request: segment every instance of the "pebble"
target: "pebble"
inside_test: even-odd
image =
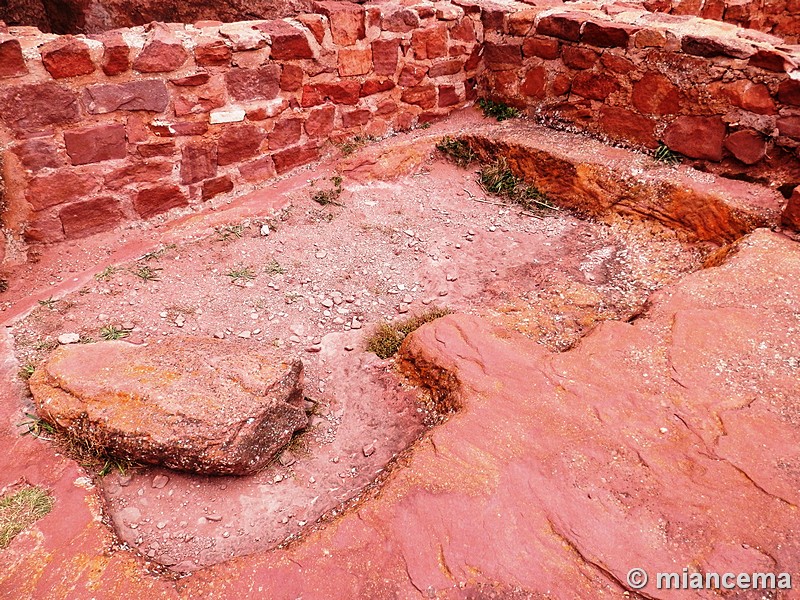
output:
[[[282,481],[283,480],[283,476],[279,474],[275,476],[273,480],[274,483],[278,483]]]
[[[321,301],[322,306],[324,306],[326,308],[332,308],[334,303],[333,302],[333,301],[329,299],[325,299]]]
[[[320,352],[322,348],[320,344],[314,344],[316,345],[309,346],[305,348],[305,351],[311,353],[316,353]]]
[[[156,489],[161,489],[165,487],[169,481],[169,477],[165,475],[157,475],[153,478],[151,486]]]
[[[210,521],[218,522],[222,520],[222,516],[218,514],[209,514],[211,515],[206,515],[206,519]]]
[[[351,329],[359,329],[363,326],[362,325],[358,320],[354,318],[351,324]]]
[[[447,296],[448,295],[448,291],[446,290],[442,290],[438,292],[438,295],[441,297]]]
[[[413,298],[409,293],[402,298],[402,302],[406,304],[410,304],[413,302]]]
[[[296,335],[293,335],[288,338],[290,342],[295,343],[299,343],[301,342],[301,338]]]
[[[409,310],[408,306],[404,304],[397,306],[396,310],[397,310],[398,313],[403,314],[407,313]]]
[[[270,229],[268,224],[263,224],[260,229],[260,234],[263,236],[268,236],[270,232]]]
[[[213,336],[218,339],[224,339],[225,337],[225,333],[222,331],[218,331],[214,333]]]
[[[64,333],[58,336],[58,340],[59,344],[65,345],[78,343],[80,340],[80,336],[76,333]]]
[[[237,333],[237,337],[248,339],[251,337],[251,333],[249,330],[247,330]]]
[[[364,446],[362,449],[362,451],[365,457],[369,457],[373,454],[374,454],[376,449],[375,446],[374,442]]]
[[[353,350],[355,348],[351,345],[347,345],[343,348],[346,349],[344,350],[349,352]]]
[[[296,462],[295,457],[287,451],[283,451],[278,457],[278,461],[282,466],[286,467],[290,466]]]
[[[323,259],[327,256],[327,252],[323,250],[322,250],[315,253],[315,257],[318,259]]]
[[[449,274],[446,276],[446,280],[449,281],[456,281],[458,278],[459,277],[455,274]]]

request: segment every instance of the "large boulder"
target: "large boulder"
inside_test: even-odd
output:
[[[118,457],[182,470],[208,474],[243,475],[264,467],[295,432],[308,423],[303,406],[303,366],[300,360],[283,358],[271,351],[261,349],[256,353],[225,341],[194,338],[176,338],[145,346],[116,341],[93,344],[61,346],[41,365],[30,379],[30,386],[40,417],[74,436],[84,439]]]

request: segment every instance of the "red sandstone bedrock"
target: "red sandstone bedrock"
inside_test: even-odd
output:
[[[18,437],[11,450],[32,478],[53,483],[59,502],[57,509],[0,555],[0,596],[27,598],[115,598],[146,594],[150,597],[386,598],[426,597],[429,589],[446,598],[464,598],[483,584],[507,591],[517,588],[561,598],[619,597],[619,580],[635,565],[655,571],[678,571],[689,564],[715,571],[796,571],[800,560],[797,463],[800,457],[795,400],[800,394],[797,374],[800,340],[789,332],[797,326],[796,307],[800,305],[800,245],[761,229],[740,242],[740,250],[721,267],[700,271],[654,297],[651,313],[632,324],[609,322],[600,326],[573,351],[555,355],[526,339],[466,315],[449,316],[419,330],[403,348],[403,363],[424,379],[452,386],[463,409],[421,443],[389,480],[378,497],[290,548],[231,561],[175,583],[153,577],[127,552],[106,553],[111,537],[95,518],[100,514],[92,496],[72,483],[80,474],[68,461],[54,462],[49,446]],[[648,589],[650,597],[702,597],[696,593],[660,595]],[[4,420],[13,418],[4,403]]]
[[[794,312],[800,303],[800,286],[783,284],[800,277],[800,245],[761,229],[741,242],[739,252],[723,266],[699,272],[655,296],[651,313],[634,323],[604,322],[573,351],[553,355],[529,340],[465,315],[449,316],[419,330],[403,347],[403,363],[424,380],[452,386],[463,410],[429,436],[390,478],[378,498],[287,551],[242,559],[215,567],[178,583],[181,595],[219,598],[259,593],[272,598],[442,597],[466,599],[469,589],[494,584],[505,592],[516,588],[556,598],[619,597],[627,571],[635,566],[668,573],[689,566],[715,572],[796,572],[800,559],[800,473],[800,432],[797,427],[799,340],[786,334],[797,322]],[[643,595],[656,598],[713,597],[699,592],[660,592],[648,586]],[[797,598],[796,591],[779,597]]]

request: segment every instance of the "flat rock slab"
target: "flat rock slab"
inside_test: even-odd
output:
[[[461,410],[420,444],[402,467],[391,474],[378,497],[289,550],[218,565],[180,583],[182,596],[230,597],[256,588],[270,597],[475,598],[581,598],[622,597],[631,568],[647,569],[651,580],[637,598],[715,598],[718,591],[656,589],[656,572],[796,573],[800,555],[798,398],[800,341],[786,332],[796,330],[800,287],[789,284],[800,278],[800,245],[761,229],[739,243],[739,252],[719,267],[698,272],[654,296],[651,312],[632,323],[605,322],[571,351],[552,355],[536,343],[468,315],[450,315],[423,327],[408,338],[401,352],[405,365],[421,379],[448,393]]]
[[[198,473],[240,475],[256,471],[268,463],[280,448],[288,443],[293,433],[308,424],[303,405],[303,366],[299,359],[288,360],[266,350],[257,354],[245,352],[224,341],[188,337],[171,339],[149,345],[136,345],[121,341],[65,346],[55,351],[30,379],[30,387],[41,417],[74,435],[106,449],[114,456]]]

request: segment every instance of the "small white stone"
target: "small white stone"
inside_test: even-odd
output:
[[[58,336],[58,340],[59,344],[65,345],[78,343],[80,340],[79,334],[75,333],[65,333]]]
[[[219,124],[236,122],[240,122],[244,120],[247,112],[243,109],[235,108],[228,108],[226,109],[216,109],[211,111],[209,115],[209,120],[210,124]]]
[[[270,229],[268,224],[263,224],[260,229],[260,234],[263,236],[268,236],[270,233]]]

